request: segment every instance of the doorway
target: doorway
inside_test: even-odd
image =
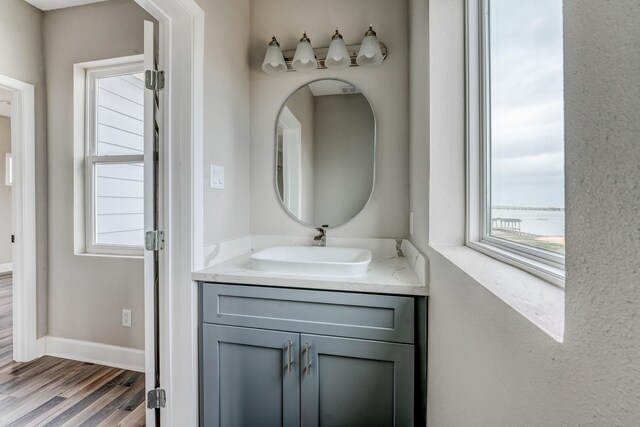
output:
[[[3,304],[5,317],[3,323],[5,334],[11,333],[11,349],[2,352],[10,354],[12,360],[21,361],[31,360],[37,356],[36,327],[36,306],[35,187],[35,143],[34,138],[35,110],[34,89],[32,85],[0,74],[0,91],[3,102],[1,107],[5,115],[0,116],[4,130],[2,147],[4,152],[2,158],[3,166],[3,193],[9,193],[10,209],[3,209],[2,226],[2,252],[5,259],[1,261],[4,296]]]

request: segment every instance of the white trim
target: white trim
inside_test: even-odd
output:
[[[160,324],[161,384],[168,394],[167,406],[161,410],[162,425],[198,425],[197,286],[191,279],[191,271],[203,267],[203,166],[202,162],[203,144],[204,45],[204,13],[194,0],[135,0],[138,4],[159,21],[160,68],[166,73],[165,88],[162,92],[162,154],[161,165],[164,189],[160,215],[165,234],[165,250],[160,252]],[[153,410],[147,410],[147,425],[153,425]],[[152,356],[147,352],[147,364]]]
[[[0,86],[12,92],[11,138],[13,161],[12,220],[12,230],[17,239],[13,245],[13,360],[18,361],[29,361],[37,356],[36,334],[37,316],[36,293],[36,224],[35,143],[35,105],[34,86],[0,74]]]
[[[46,336],[37,339],[37,345],[36,343],[37,351],[37,357],[41,357],[45,355],[46,351]]]
[[[282,138],[280,146],[282,157],[283,194],[281,194],[284,206],[288,209],[291,214],[298,218],[301,218],[302,200],[302,168],[301,164],[302,146],[301,123],[286,105],[281,110],[278,120],[278,125],[282,130]]]
[[[140,372],[145,372],[144,351],[130,348],[99,343],[52,336],[47,336],[37,341],[40,347],[44,342],[44,354],[50,356],[79,361],[108,366]]]

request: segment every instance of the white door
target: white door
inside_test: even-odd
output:
[[[162,85],[158,83],[160,79],[158,72],[158,44],[153,22],[145,21],[144,26],[144,45],[145,91],[144,108],[145,112],[144,151],[144,190],[144,214],[145,238],[144,271],[145,327],[145,369],[147,400],[146,426],[160,425],[160,408],[150,408],[149,392],[162,387],[159,375],[160,370],[159,335],[160,264],[163,236],[158,232],[156,246],[152,249],[153,232],[162,230],[159,208],[160,204],[161,184],[160,155],[159,151],[160,143],[159,139],[160,117],[159,111]]]

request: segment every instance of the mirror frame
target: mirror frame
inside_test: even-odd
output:
[[[356,85],[343,79],[327,77],[328,78],[320,78],[309,81],[298,87],[294,90],[286,97],[278,111],[275,122],[274,137],[274,179],[273,181],[275,193],[281,207],[288,215],[300,224],[313,228],[335,229],[341,227],[350,223],[361,214],[372,199],[376,186],[377,164],[378,152],[377,154],[378,136],[377,128],[378,124],[377,117],[371,101],[361,89]],[[373,117],[374,125],[373,134],[374,138],[373,145],[373,171],[371,191],[366,201],[360,210],[349,219],[340,225],[324,227],[321,225],[316,225],[305,222],[296,216],[285,206],[283,198],[278,189],[278,126],[280,116],[285,107],[287,102],[296,92],[312,83],[325,80],[333,80],[345,83],[357,89],[364,97],[370,106]]]

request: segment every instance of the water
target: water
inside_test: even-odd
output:
[[[520,231],[540,236],[565,236],[565,226],[564,222],[565,211],[560,211],[538,210],[492,209],[492,218],[516,218],[521,220],[520,227]]]

